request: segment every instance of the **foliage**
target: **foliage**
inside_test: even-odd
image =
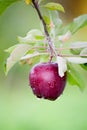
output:
[[[51,2],[44,5],[42,5],[42,0],[38,0],[35,4],[35,0],[25,0],[25,3],[30,6],[32,5],[35,7],[39,17],[42,22],[43,26],[44,27],[39,30],[40,29],[35,29],[29,30],[29,31],[25,37],[21,37],[21,36],[18,37],[18,41],[19,43],[14,46],[11,47],[6,50],[5,51],[9,53],[9,57],[7,59],[5,69],[5,73],[7,74],[9,70],[13,67],[14,64],[21,61],[21,63],[26,63],[30,64],[29,60],[33,59],[34,64],[36,61],[35,57],[36,57],[40,60],[38,61],[44,61],[49,59],[50,55],[54,56],[53,57],[53,60],[58,63],[59,67],[60,76],[62,76],[67,69],[68,75],[68,80],[70,84],[74,84],[78,86],[79,88],[83,89],[85,86],[83,78],[81,75],[73,65],[73,64],[77,64],[86,71],[87,71],[87,42],[80,41],[76,41],[70,44],[68,48],[68,52],[70,52],[65,54],[63,52],[63,46],[73,35],[75,33],[81,28],[87,25],[87,14],[86,14],[79,16],[72,21],[72,22],[65,26],[64,26],[62,21],[59,16],[58,11],[60,11],[64,12],[64,9],[62,5],[58,3]],[[1,0],[0,3],[0,14],[2,14],[8,6],[10,6],[12,3],[20,1],[23,2],[22,0],[14,0],[8,1],[10,0],[4,1],[6,0]],[[42,15],[40,11],[40,8],[37,8],[41,5],[44,8],[46,8],[48,13],[46,14],[48,15],[42,16]]]
[[[63,28],[63,31],[64,33],[68,31],[69,29],[72,33],[73,34],[79,30],[81,28],[87,25],[87,14],[83,14],[85,15],[82,15],[74,19],[73,22],[70,23],[70,24]]]
[[[47,8],[51,10],[56,10],[64,12],[64,9],[62,5],[60,4],[55,3],[51,2],[49,3],[48,3],[44,6]]]

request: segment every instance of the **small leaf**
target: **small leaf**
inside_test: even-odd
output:
[[[5,52],[8,52],[9,54],[19,45],[15,45],[13,46],[12,46],[5,50]]]
[[[43,35],[41,31],[38,29],[34,29],[30,30],[27,34],[28,35],[36,36],[37,35]]]
[[[51,21],[49,17],[47,16],[43,16],[44,19],[47,25],[49,25]]]
[[[72,54],[79,55],[81,53],[82,49],[87,47],[87,42],[78,41],[78,42],[71,43],[70,46],[70,51]]]
[[[78,49],[79,48],[83,48],[87,47],[87,42],[79,41],[77,42],[75,42],[70,44],[70,48],[71,48],[74,49],[72,48]]]
[[[87,63],[83,64],[80,65],[80,66],[87,71]]]
[[[50,17],[46,16],[44,16],[44,20],[46,24],[47,28],[48,31],[51,36],[52,29],[53,30],[55,27],[54,22],[53,21]],[[49,12],[50,12],[50,11],[49,10]]]
[[[37,29],[32,29],[34,30],[30,30],[27,34],[28,35],[24,37],[20,37],[19,35],[18,39],[19,43],[32,44],[33,43],[34,44],[39,41],[45,38],[44,37],[44,36],[41,31]]]
[[[67,71],[67,76],[68,78],[67,79],[70,85],[75,85],[79,86],[75,79],[74,79],[70,73],[70,70]]]
[[[49,54],[48,53],[44,53],[40,52],[42,53],[35,51],[37,52],[33,52],[32,54],[27,54],[22,57],[21,57],[20,61],[23,63],[28,63],[30,66],[31,62],[33,64],[34,62],[34,64],[38,62],[45,62],[46,61],[47,63]]]
[[[86,14],[79,16],[72,21],[74,22],[72,22],[62,29],[62,32],[63,34],[69,30],[70,30],[73,35],[76,31],[77,32],[80,28],[87,26],[87,14]]]
[[[75,49],[70,49],[70,52],[75,55],[79,55],[82,49],[81,48],[79,49],[73,48]]]
[[[6,75],[11,68],[12,68],[15,63],[19,61],[21,57],[25,55],[28,51],[30,47],[28,44],[18,44],[15,49],[11,52],[10,56],[7,58],[6,67]]]
[[[44,6],[47,8],[51,10],[57,10],[63,12],[65,12],[63,6],[62,5],[58,3],[51,2],[49,3],[48,3]]]
[[[24,60],[32,58],[36,56],[45,55],[49,54],[47,53],[43,53],[35,52],[32,54],[27,54],[20,58],[22,59],[19,60]]]
[[[39,40],[43,40],[44,38],[44,36],[38,35],[37,36],[36,34],[35,39],[39,41]]]
[[[64,74],[67,70],[66,58],[65,60],[63,57],[57,56],[57,60],[58,68],[59,76],[62,77],[64,76]]]
[[[85,48],[80,52],[80,56],[85,56],[83,55],[87,56],[87,48]]]
[[[65,42],[70,39],[72,34],[71,33],[69,30],[68,32],[67,32],[63,35],[61,35],[58,37],[59,41]]]
[[[76,69],[75,68],[72,64],[68,63],[68,71],[69,69],[68,74],[68,80],[71,84],[76,85],[82,90],[83,90],[85,86],[86,86],[84,77],[83,76],[79,71],[80,70]]]
[[[58,11],[53,11],[49,10],[50,18],[50,24],[52,22],[54,24],[54,28],[51,29],[54,29],[55,33],[55,35],[59,35],[60,34],[60,30],[62,27],[63,23],[59,16]]]
[[[66,60],[71,63],[80,64],[82,64],[87,63],[87,58],[75,57],[66,57]]]

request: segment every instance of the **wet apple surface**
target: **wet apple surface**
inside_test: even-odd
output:
[[[34,66],[33,67],[30,72],[29,75],[29,83],[31,87],[34,94],[39,98],[43,98],[51,100],[55,100],[56,99],[62,94],[66,84],[66,72],[63,77],[60,77],[58,73],[58,64],[53,62],[49,62],[47,63],[41,63],[37,64]]]

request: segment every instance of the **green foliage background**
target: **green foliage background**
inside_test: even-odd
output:
[[[30,9],[32,8],[27,6],[23,3],[19,2],[14,4],[5,11],[0,17],[0,130],[54,130],[58,130],[56,129],[63,130],[86,130],[87,128],[87,115],[86,117],[87,109],[87,88],[82,92],[75,86],[70,86],[68,83],[63,94],[60,98],[53,102],[52,101],[44,100],[43,99],[39,100],[33,95],[31,90],[29,86],[28,85],[28,74],[31,67],[27,65],[23,66],[18,65],[14,66],[12,70],[9,73],[7,77],[5,77],[3,70],[4,66],[4,62],[2,62],[6,59],[7,55],[3,50],[17,43],[17,39],[16,39],[18,35],[25,36],[25,34],[30,30],[28,29],[36,28],[40,28],[39,20],[35,12]],[[80,40],[87,41],[87,37],[86,35],[87,31],[87,27],[83,28],[79,32],[75,34],[73,38],[71,39],[72,41],[76,39],[79,41]]]

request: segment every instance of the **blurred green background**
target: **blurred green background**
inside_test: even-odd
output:
[[[25,35],[30,29],[35,28],[40,28],[38,16],[37,16],[35,11],[32,8],[25,5],[24,2],[19,2],[14,4],[5,11],[0,17],[0,130],[87,130],[87,88],[82,92],[75,86],[71,86],[67,84],[65,90],[63,94],[60,98],[55,101],[50,101],[42,99],[40,100],[35,97],[32,93],[31,89],[28,85],[28,76],[30,68],[30,66],[26,65],[25,66],[21,66],[18,64],[16,64],[6,77],[4,74],[4,62],[7,56],[8,56],[3,50],[17,43],[17,36],[25,36]],[[65,23],[67,23],[73,19],[75,17],[81,14],[87,13],[87,0],[76,0],[78,1],[72,0],[59,0],[60,4],[61,2],[65,8],[66,12],[65,14],[60,14],[63,19]],[[87,41],[87,27],[85,27],[78,32],[73,36],[72,41],[76,40],[80,40]]]

